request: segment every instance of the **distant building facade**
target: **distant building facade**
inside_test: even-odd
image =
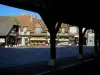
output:
[[[20,30],[19,34],[20,34],[22,38],[21,43],[23,45],[29,45],[27,44],[37,45],[50,44],[50,35],[47,28],[45,23],[44,23],[42,19],[33,18],[35,17],[30,13],[30,15],[25,15],[15,16],[20,25]],[[56,37],[57,42],[68,42],[69,39],[68,34],[69,36],[68,31],[68,29],[69,25],[67,24],[62,23],[61,28],[60,28],[58,33],[57,34],[57,39]]]
[[[6,45],[6,46],[10,45],[14,45],[18,44],[19,39],[20,41],[19,35],[18,31],[19,33],[19,27],[20,27],[17,22],[15,22],[14,18],[10,16],[0,16],[0,47],[2,45]]]
[[[14,40],[16,41],[15,44],[19,44],[24,46],[27,45],[49,45],[50,43],[50,33],[48,31],[48,27],[47,29],[46,25],[42,19],[35,18],[30,12],[30,15],[26,15],[25,13],[20,14],[22,15],[16,16],[6,16],[5,18],[7,19],[3,19],[4,17],[2,18],[2,15],[0,18],[1,22],[0,20],[0,27],[4,27],[6,25],[5,29],[3,29],[3,30],[7,29],[5,30],[9,29],[10,30],[4,32],[8,34],[4,35],[6,36],[2,35],[4,31],[0,31],[0,42],[3,43],[5,42],[6,45],[6,39],[4,38],[9,35],[9,38],[7,37],[8,39],[12,38],[13,38],[12,42]],[[61,26],[57,34],[56,39],[56,43],[67,42],[73,44],[78,44],[79,36],[79,32],[78,27],[74,26],[70,26],[69,24],[61,23]],[[89,41],[89,37],[90,36],[86,36],[85,34],[85,36],[88,40],[85,41],[88,41]],[[10,44],[11,40],[10,39],[8,44]],[[89,44],[89,42],[88,43],[86,42],[86,44]],[[12,21],[9,21],[10,20]]]

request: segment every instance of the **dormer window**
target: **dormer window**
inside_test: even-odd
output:
[[[36,27],[35,29],[35,33],[41,33],[42,32],[42,28],[40,27]]]
[[[62,27],[62,33],[65,33],[66,30],[65,27]]]
[[[37,23],[35,29],[35,33],[41,33],[42,32],[42,28],[40,23]]]
[[[25,36],[27,33],[27,29],[28,31],[27,27],[23,27],[23,32]]]
[[[12,30],[12,34],[13,33],[16,31]]]
[[[23,32],[27,32],[28,28],[27,30],[27,27],[24,27],[23,30]]]

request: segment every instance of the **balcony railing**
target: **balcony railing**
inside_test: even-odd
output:
[[[44,33],[30,33],[31,36],[46,36],[48,34]]]
[[[18,34],[14,33],[11,33],[8,35],[12,36],[16,36]]]
[[[69,34],[67,33],[57,33],[57,36],[69,36]]]
[[[37,36],[50,36],[50,34],[44,33],[30,33],[29,37],[30,36],[34,36],[32,37]],[[61,36],[68,37],[70,35],[67,33],[57,33],[57,36]],[[25,34],[24,35],[25,37]],[[23,35],[22,34],[22,36],[23,36]],[[27,35],[26,34],[26,36],[27,36]]]

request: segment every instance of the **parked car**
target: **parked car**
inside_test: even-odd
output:
[[[62,43],[58,43],[57,46],[64,46],[68,45],[68,42],[60,42]]]

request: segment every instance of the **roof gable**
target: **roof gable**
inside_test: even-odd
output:
[[[15,22],[14,21],[11,16],[0,16],[0,36],[6,36],[9,32],[13,26],[14,25],[18,24]]]

